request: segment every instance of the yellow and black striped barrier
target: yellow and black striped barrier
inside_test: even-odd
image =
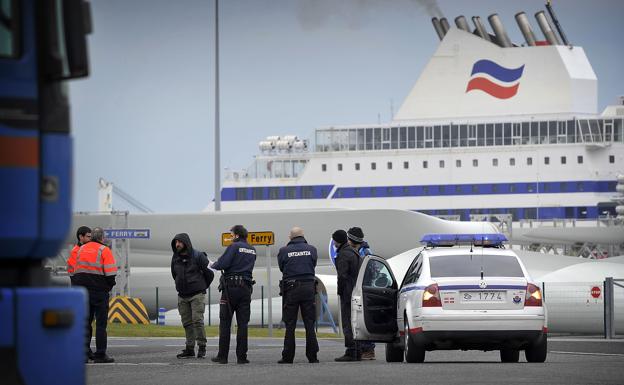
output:
[[[110,299],[109,303],[108,322],[113,324],[113,322],[127,324],[149,324],[148,314],[146,309],[140,298],[135,298],[123,296],[118,296]]]

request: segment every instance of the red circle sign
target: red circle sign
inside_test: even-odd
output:
[[[591,296],[594,298],[599,298],[601,294],[601,288],[597,286],[595,286],[591,288]]]

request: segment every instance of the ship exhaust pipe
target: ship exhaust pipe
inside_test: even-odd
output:
[[[525,39],[526,43],[530,46],[535,46],[536,44],[535,36],[533,32],[527,16],[525,12],[520,12],[515,15],[516,21]]]
[[[512,47],[511,42],[502,23],[498,14],[493,14],[488,17],[488,19],[496,37],[497,42],[499,46],[504,47]]]
[[[570,44],[555,14],[551,4],[549,0],[546,4],[546,7],[553,22],[559,34],[564,45],[569,46]]]
[[[477,35],[486,40],[490,42],[491,42],[490,34],[487,31],[481,21],[481,18],[478,16],[474,16],[473,15],[472,20],[475,26]]]
[[[442,26],[439,19],[436,17],[434,17],[431,19],[434,29],[439,37],[440,40],[443,40],[445,33],[443,30]]]
[[[445,35],[450,29],[450,25],[447,19],[443,17],[443,18],[440,19],[440,23],[443,31]]]
[[[553,29],[544,12],[545,11],[540,11],[535,14],[536,20],[546,39],[550,45],[561,45],[556,35],[553,30]]]
[[[463,15],[461,15],[455,18],[455,23],[458,28],[465,31],[470,33],[471,32],[470,27],[466,19]]]

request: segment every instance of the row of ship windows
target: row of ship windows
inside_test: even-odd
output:
[[[414,210],[429,215],[438,216],[443,218],[456,219],[467,221],[471,220],[471,215],[485,215],[508,214],[512,214],[512,220],[516,221],[524,219],[529,220],[544,219],[594,219],[603,216],[616,216],[615,206],[609,203],[605,204],[601,203],[597,206],[581,206],[559,207],[502,208],[490,209],[457,209],[435,210]]]
[[[462,160],[458,158],[455,162],[455,168],[462,168]],[[526,157],[526,165],[530,166],[533,165],[533,157]],[[496,167],[499,166],[499,158],[492,158],[492,166]],[[583,164],[584,160],[583,155],[577,155],[577,164]],[[563,165],[567,164],[567,156],[560,156],[560,163]],[[509,158],[509,166],[516,166],[516,158]],[[479,159],[472,159],[472,167],[479,167]],[[544,159],[544,165],[550,165],[551,161],[550,157],[546,156]],[[446,163],[445,160],[439,160],[439,168],[445,168]],[[371,162],[370,166],[371,170],[377,170],[377,162]],[[403,165],[403,169],[409,169],[410,162],[404,160]],[[425,160],[422,163],[422,168],[429,168],[429,161]],[[358,172],[361,168],[360,163],[354,163],[354,169]],[[609,163],[615,163],[615,155],[609,155]],[[343,171],[343,163],[337,163],[337,171]],[[389,170],[393,169],[393,162],[387,162],[387,169]],[[327,172],[327,164],[320,165],[323,172]]]
[[[548,193],[611,192],[615,191],[616,181],[572,181],[570,182],[543,182],[521,183],[471,184],[445,185],[397,186],[357,187],[338,187],[331,199],[350,198],[395,197],[424,196],[478,195],[497,194],[521,194]],[[333,187],[332,185],[316,185],[314,186],[249,187],[235,188],[223,188],[221,195],[223,201],[267,200],[312,199],[327,199]]]

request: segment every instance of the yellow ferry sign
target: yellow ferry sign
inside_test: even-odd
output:
[[[263,231],[261,232],[249,232],[248,235],[247,240],[250,245],[273,245],[275,241],[274,234],[272,231]],[[233,236],[229,233],[222,233],[221,238],[222,247],[226,247],[232,244]]]

